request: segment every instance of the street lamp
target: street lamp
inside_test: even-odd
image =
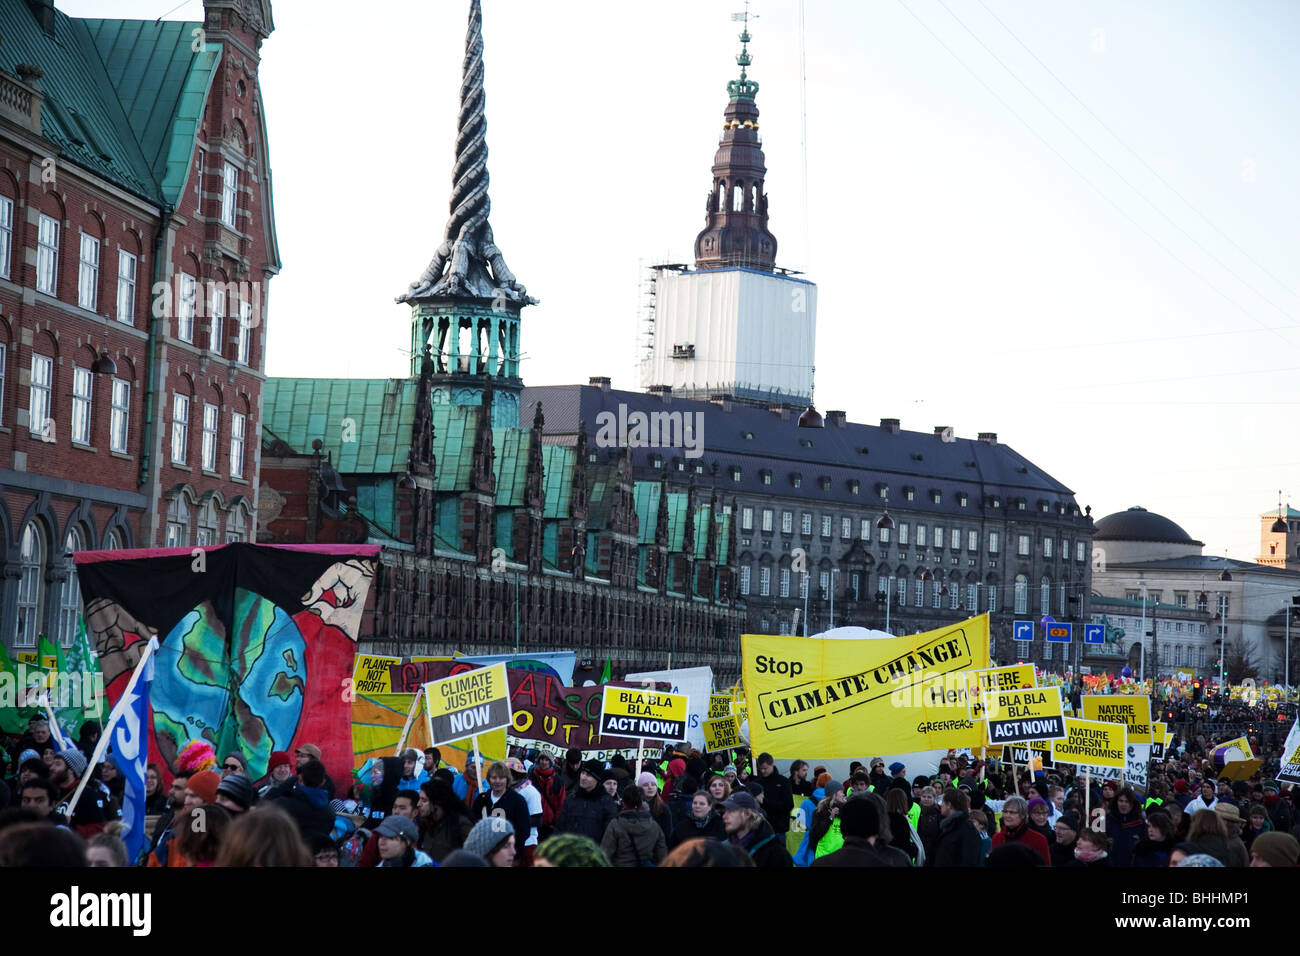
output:
[[[1142,614],[1140,631],[1142,636],[1141,641],[1141,645],[1142,649],[1140,659],[1140,683],[1144,681],[1146,649],[1146,613],[1147,585],[1145,581],[1139,581],[1142,592]]]
[[[829,623],[829,629],[834,629],[834,606],[835,584],[835,577],[839,572],[838,568],[832,567],[830,570],[829,593],[829,598],[830,602],[829,613],[830,618]]]

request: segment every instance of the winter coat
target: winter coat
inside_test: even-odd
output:
[[[739,839],[733,838],[731,842],[745,850],[749,855],[757,868],[793,868],[793,861],[785,848],[784,842],[775,831],[768,820],[760,818],[760,825]]]
[[[937,867],[974,867],[979,865],[980,857],[980,836],[967,812],[957,810],[941,820],[939,835],[934,844],[933,853],[927,854],[926,865]]]
[[[1135,808],[1127,814],[1121,814],[1117,811],[1112,811],[1106,814],[1106,831],[1112,842],[1109,857],[1112,866],[1125,867],[1130,866],[1134,847],[1141,838],[1145,836],[1145,823],[1141,810]]]
[[[1074,856],[1077,840],[1067,845],[1056,842],[1051,845],[1049,851],[1052,868],[1065,867],[1063,868],[1080,867],[1084,865]]]
[[[606,827],[618,814],[617,806],[603,787],[598,786],[587,792],[579,787],[568,793],[555,826],[556,832],[576,833],[586,836],[598,843],[603,837]]]
[[[794,799],[789,780],[774,769],[768,776],[759,776],[755,778],[764,789],[763,809],[776,834],[785,834],[789,828],[791,812],[794,808]]]
[[[624,810],[606,827],[601,843],[601,848],[615,867],[656,866],[667,853],[667,846],[663,831],[648,811]]]
[[[911,863],[906,853],[901,850],[878,839],[874,844],[863,838],[850,837],[845,839],[843,847],[836,851],[818,858],[811,865],[815,867],[910,867]]]
[[[535,768],[530,772],[530,778],[542,799],[542,812],[541,827],[553,827],[564,803],[565,791],[563,781],[559,773],[553,767],[545,771]]]
[[[282,798],[274,801],[275,805],[286,812],[294,819],[305,842],[311,847],[319,839],[328,838],[333,830],[334,822],[334,815],[328,808],[328,795],[325,789],[308,787],[300,784]]]
[[[501,810],[514,829],[517,847],[522,848],[531,832],[532,826],[531,818],[525,798],[515,790],[507,789],[498,800],[494,801],[491,791],[480,794],[475,800],[470,812],[471,819],[476,822],[481,818],[494,815],[497,810]]]
[[[939,838],[942,816],[938,804],[930,807],[921,807],[920,814],[915,826],[922,843],[927,858],[933,855],[935,846]]]
[[[1043,860],[1046,867],[1051,865],[1050,851],[1046,840],[1041,834],[1031,830],[1027,825],[1023,824],[1014,830],[1004,828],[992,837],[992,851],[1007,843],[1020,843],[1034,850]]]
[[[727,838],[726,831],[721,816],[715,811],[710,811],[709,815],[703,820],[698,820],[692,816],[676,825],[668,843],[669,849],[673,849],[682,843],[692,839],[707,838],[722,841]]]
[[[419,847],[431,857],[434,862],[439,863],[451,852],[462,847],[475,821],[462,814],[453,817],[445,817],[439,824],[432,824],[424,833]]]
[[[1176,840],[1171,838],[1163,841],[1154,841],[1147,837],[1143,837],[1135,843],[1132,849],[1130,859],[1130,865],[1134,867],[1167,867],[1171,852],[1176,845]]]
[[[383,860],[377,865],[381,867],[430,867],[439,865],[421,850],[411,847],[401,858]]]
[[[667,835],[670,848],[676,845],[672,837],[684,826],[689,826],[692,815],[691,806],[694,794],[684,794],[679,791],[669,796],[665,801],[671,821],[671,830]]]

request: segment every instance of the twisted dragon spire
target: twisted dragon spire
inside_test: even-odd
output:
[[[464,296],[505,299],[522,304],[535,304],[537,300],[527,295],[525,287],[516,281],[495,244],[488,219],[490,210],[487,158],[481,0],[471,0],[461,87],[456,150],[450,210],[443,241],[425,271],[397,301],[404,302],[435,296]]]

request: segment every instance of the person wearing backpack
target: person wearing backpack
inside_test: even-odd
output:
[[[668,853],[663,831],[648,810],[642,810],[644,795],[641,788],[634,784],[630,784],[623,790],[621,812],[607,826],[601,842],[601,848],[615,867],[656,866]]]

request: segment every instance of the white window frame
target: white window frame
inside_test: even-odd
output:
[[[188,430],[190,407],[190,401],[189,397],[178,392],[174,394],[172,412],[171,449],[171,464],[183,466],[187,465],[188,445]]]
[[[790,581],[791,569],[787,567],[780,568],[779,581],[779,596],[783,598],[788,598],[790,593]]]
[[[134,314],[136,298],[136,286],[138,267],[138,258],[134,255],[119,247],[119,266],[116,302],[117,320],[123,324],[134,325]]]
[[[221,214],[221,221],[231,229],[237,229],[238,184],[239,180],[239,168],[226,160],[223,168]]]
[[[766,597],[770,596],[771,590],[771,566],[765,566],[760,567],[759,581],[760,597]]]
[[[1000,533],[996,531],[989,531],[989,554],[1000,554]]]
[[[923,608],[925,604],[924,600],[925,596],[924,591],[925,583],[923,579],[919,578],[915,582],[915,599],[914,603],[918,608]]]
[[[59,236],[60,226],[59,221],[42,213],[38,220],[38,238],[36,288],[38,292],[53,296],[57,296]]]
[[[782,515],[782,521],[781,530],[783,534],[791,534],[793,530],[793,512],[788,510],[783,510]]]
[[[979,551],[979,532],[976,530],[969,530],[967,538],[967,551],[973,553]]]
[[[897,589],[896,603],[899,607],[903,607],[907,606],[907,579],[901,576],[896,579],[896,591]]]
[[[72,557],[73,552],[85,549],[81,528],[75,524],[69,531],[65,539],[65,577],[62,583],[57,611],[56,638],[59,645],[64,648],[72,647],[77,635],[77,625],[82,613],[82,607],[75,562]]]
[[[1043,556],[1045,559],[1049,559],[1053,557],[1053,539],[1049,536],[1043,538]]]
[[[961,538],[961,528],[952,528],[951,531],[950,548],[955,551],[960,550]]]
[[[908,547],[910,542],[910,531],[908,522],[901,522],[898,526],[898,544],[900,548]]]
[[[801,534],[804,536],[811,536],[812,532],[812,514],[809,512],[803,512],[801,515]]]
[[[227,514],[225,539],[227,543],[232,543],[245,541],[247,536],[246,523],[246,514],[243,506],[237,506],[230,509]]]
[[[196,184],[196,196],[195,215],[202,215],[202,191],[204,179],[204,170],[206,155],[206,150],[201,147],[197,150],[198,172]]]
[[[243,478],[247,419],[244,413],[232,413],[230,459],[230,473],[233,478]]]
[[[762,533],[769,534],[773,533],[774,523],[774,509],[766,508],[762,510],[761,521],[761,529]]]
[[[832,534],[832,516],[828,515],[821,515],[821,537],[826,538],[830,538]]]
[[[194,341],[194,324],[196,316],[197,284],[197,278],[182,271],[181,276],[179,301],[177,305],[177,336],[180,340],[190,343]]]
[[[28,410],[30,435],[50,440],[52,427],[53,358],[33,353],[30,378]]]
[[[809,574],[806,572],[802,572],[799,590],[799,598],[804,599],[808,596]]]
[[[922,524],[916,525],[915,542],[915,546],[919,548],[927,547],[927,541],[926,526]]]
[[[747,596],[750,592],[751,574],[751,568],[747,565],[742,565],[740,569],[740,593]]]
[[[13,246],[13,219],[14,203],[11,198],[0,196],[0,278],[10,279],[11,275],[11,258]]]
[[[250,364],[251,345],[251,338],[252,304],[241,300],[240,307],[239,328],[237,354],[237,361],[241,364],[246,366]]]
[[[220,412],[219,406],[209,403],[204,403],[203,410],[203,430],[201,448],[201,466],[204,471],[213,472],[217,471],[217,447]]]
[[[987,601],[987,610],[992,613],[997,613],[999,609],[998,601],[999,597],[998,592],[998,587],[995,585],[988,585],[986,589],[988,594]]]
[[[841,517],[841,527],[840,536],[841,540],[847,540],[852,538],[852,517]]]
[[[889,543],[891,539],[891,529],[888,525],[883,525],[878,528],[878,541],[881,545],[885,545]]]
[[[973,615],[978,613],[978,609],[979,590],[977,584],[967,584],[966,589],[966,609]]]
[[[1083,562],[1086,560],[1086,542],[1080,541],[1076,543],[1076,561]]]
[[[1040,604],[1041,614],[1046,615],[1050,614],[1051,592],[1050,580],[1044,578],[1040,583]]]
[[[209,312],[210,327],[209,334],[209,349],[218,355],[222,355],[224,346],[223,339],[226,297],[224,289],[213,287]]]
[[[871,522],[869,518],[862,518],[860,521],[860,540],[870,541],[871,537]]]
[[[80,235],[80,249],[78,275],[78,306],[93,312],[97,309],[100,254],[100,240],[82,231]]]
[[[115,452],[126,455],[129,436],[130,391],[130,382],[114,377],[112,387],[110,426],[110,450]]]
[[[0,425],[3,425],[4,400],[6,379],[7,377],[7,349],[8,347],[6,343],[0,343]]]
[[[1017,575],[1016,579],[1013,583],[1013,609],[1015,614],[1024,614],[1028,613],[1029,600],[1028,595],[1029,582],[1027,576],[1023,575]]]
[[[90,370],[73,366],[73,385],[71,419],[71,440],[76,443],[88,446],[92,445],[93,401],[93,376]]]
[[[36,647],[38,635],[42,633],[41,621],[44,598],[43,588],[46,556],[46,541],[44,531],[34,518],[25,525],[19,538],[19,576],[16,605],[16,618],[17,624],[14,641],[14,647]]]
[[[753,506],[743,506],[741,512],[741,531],[753,531]]]
[[[830,575],[829,571],[819,571],[819,583],[820,599],[825,600],[829,597]]]

